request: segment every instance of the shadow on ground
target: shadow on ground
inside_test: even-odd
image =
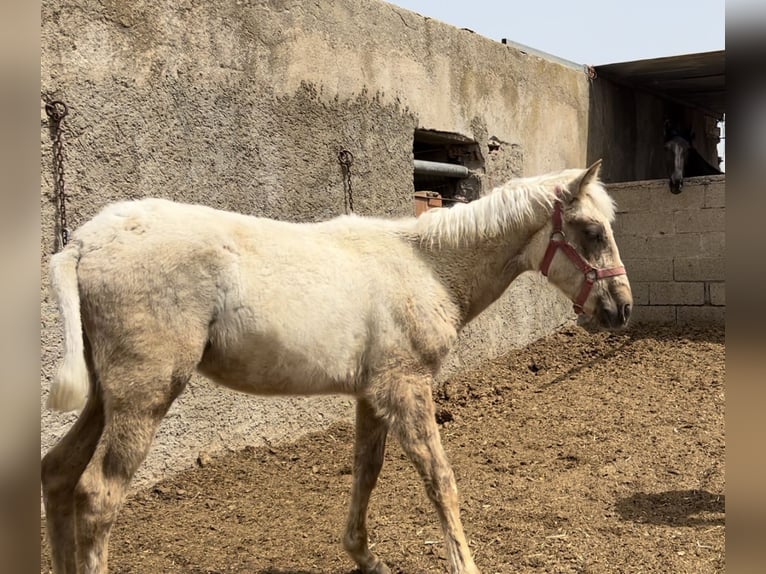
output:
[[[661,525],[684,526],[725,525],[725,496],[701,490],[679,490],[656,493],[637,493],[631,496],[619,500],[616,505],[617,511],[623,520],[644,523]]]

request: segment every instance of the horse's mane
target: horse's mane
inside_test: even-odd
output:
[[[582,170],[571,169],[540,176],[510,180],[476,201],[465,204],[458,204],[453,207],[432,209],[424,213],[417,219],[416,228],[422,242],[430,244],[454,246],[500,235],[512,229],[521,229],[532,225],[539,216],[539,208],[543,207],[546,213],[550,211],[556,198],[555,191],[557,184],[567,184],[581,174]],[[614,217],[615,206],[601,184],[593,182],[587,191],[596,206],[610,222]]]

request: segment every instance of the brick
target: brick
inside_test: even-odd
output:
[[[650,284],[650,304],[655,305],[702,305],[704,302],[704,282],[654,282]]]
[[[629,279],[632,283],[635,281],[673,281],[673,263],[671,259],[651,259],[642,258],[638,259],[622,259],[627,270]]]
[[[725,183],[721,182],[717,182],[715,183],[711,183],[705,186],[704,197],[704,208],[725,208]]]
[[[641,305],[649,305],[649,283],[643,282],[635,282],[631,280],[630,283],[634,306]]]
[[[701,244],[700,255],[710,257],[725,257],[725,232],[712,232],[701,235]]]
[[[701,238],[700,234],[688,233],[690,234],[673,235],[658,237],[643,237],[635,235],[628,235],[616,238],[619,251],[624,260],[639,259],[662,259],[671,260],[675,257],[691,257],[700,255],[701,245]]]
[[[721,324],[725,323],[725,307],[703,306],[679,306],[677,309],[677,320],[678,324]]]
[[[658,236],[673,234],[674,230],[674,216],[672,212],[659,213],[647,211],[640,212],[622,213],[617,215],[614,222],[613,227],[615,234],[623,235]]]
[[[652,323],[676,323],[676,306],[654,306],[638,305],[633,308],[630,320],[631,324]]]
[[[677,281],[721,281],[725,280],[725,260],[721,257],[714,258],[704,257],[689,258],[679,257],[674,260],[673,265],[673,278]]]
[[[725,306],[725,283],[709,283],[710,303],[715,306]]]
[[[714,232],[725,231],[725,209],[717,208],[703,209],[696,211],[683,211],[674,213],[675,221],[675,229],[677,233],[687,233]]]

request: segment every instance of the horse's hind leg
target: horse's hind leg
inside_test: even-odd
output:
[[[104,390],[105,424],[94,453],[75,489],[77,554],[78,572],[89,574],[104,574],[107,570],[108,546],[109,533],[124,499],[131,479],[148,452],[157,429],[171,404],[188,382],[191,372],[174,373],[165,365],[153,365],[144,363],[129,369],[109,369],[100,377]]]
[[[367,510],[371,492],[374,488],[383,463],[387,432],[387,426],[384,420],[378,417],[366,399],[360,397],[357,401],[356,412],[356,430],[352,494],[348,520],[344,541],[344,546],[350,555],[358,565],[363,574],[390,574],[390,570],[369,550],[366,523]]]
[[[93,390],[80,416],[64,437],[44,456],[41,465],[43,495],[46,512],[47,532],[50,546],[53,571],[57,574],[76,574],[75,547],[75,517],[74,494],[77,483],[92,456],[104,427],[103,406],[99,394]]]
[[[379,416],[384,417],[406,453],[417,469],[424,483],[426,492],[437,511],[445,538],[446,551],[449,562],[451,574],[478,574],[465,537],[459,514],[458,495],[455,478],[442,446],[435,415],[430,376],[411,372],[390,372],[377,380],[369,390],[369,397]]]

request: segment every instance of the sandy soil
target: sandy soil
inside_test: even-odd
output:
[[[724,572],[725,433],[724,418],[724,329],[633,328],[622,334],[590,334],[574,326],[448,381],[436,394],[443,440],[457,477],[464,523],[477,564],[483,573],[652,573],[699,574]],[[349,574],[356,571],[340,545],[350,488],[353,429],[340,423],[326,432],[307,436],[298,442],[225,454],[129,498],[112,533],[110,556],[112,573],[262,574]],[[438,523],[415,471],[393,440],[370,509],[370,536],[376,552],[398,573],[426,574],[447,572],[444,548]],[[51,571],[42,528],[42,572]]]

